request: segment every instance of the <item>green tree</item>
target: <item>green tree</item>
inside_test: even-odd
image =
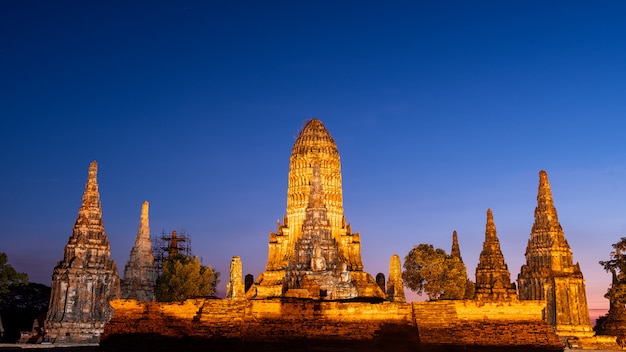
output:
[[[404,263],[404,270],[402,274],[404,284],[410,289],[420,295],[425,292],[428,296],[429,300],[446,299],[461,299],[465,297],[466,289],[468,285],[467,273],[464,265],[459,258],[448,255],[443,249],[435,248],[431,245],[425,244],[420,244],[412,249],[405,258]]]
[[[209,266],[202,266],[197,257],[192,258],[182,255],[176,255],[163,262],[163,271],[157,280],[156,295],[156,300],[164,302],[179,301],[183,301],[189,298],[206,296],[214,294],[218,281],[219,273],[215,271]]]
[[[608,261],[601,261],[599,262],[607,272],[611,273],[613,277],[612,283],[604,296],[614,304],[622,304],[626,303],[626,237],[622,237],[619,242],[611,245],[615,249],[610,253],[610,257]]]
[[[2,296],[9,292],[10,288],[17,285],[28,285],[28,275],[25,273],[18,273],[11,265],[7,264],[8,260],[8,256],[4,253],[0,253],[0,303],[2,300]]]

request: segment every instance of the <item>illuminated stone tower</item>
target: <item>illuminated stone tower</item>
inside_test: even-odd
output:
[[[140,223],[135,242],[130,254],[130,257],[125,267],[124,274],[124,278],[121,283],[121,293],[122,299],[132,299],[140,301],[154,301],[155,297],[154,294],[157,276],[153,252],[152,251],[152,242],[150,236],[150,230],[148,213],[149,209],[149,204],[146,200],[142,205]]]
[[[118,272],[115,262],[110,259],[110,245],[103,226],[97,179],[97,165],[95,161],[90,164],[87,183],[73,231],[65,248],[63,260],[59,261],[53,272],[51,297],[45,325],[48,335],[54,342],[97,342],[106,322],[110,320],[113,310],[108,301],[119,297],[120,287]]]
[[[555,328],[558,335],[585,337],[593,335],[588,311],[584,279],[578,263],[574,264],[571,250],[558,219],[557,213],[554,205],[547,173],[543,170],[539,174],[540,178],[538,190],[537,203],[534,216],[535,220],[532,229],[525,254],[526,262],[522,267],[518,277],[519,293],[519,298],[523,300],[547,300],[545,316],[547,322]]]
[[[476,270],[475,299],[485,301],[504,301],[517,300],[517,296],[515,284],[511,283],[510,273],[501,250],[491,209],[488,209],[485,235],[485,239]]]
[[[403,287],[401,259],[397,254],[393,254],[390,259],[389,280],[387,284],[387,298],[389,301],[401,303],[406,303],[406,300]]]
[[[285,295],[290,289],[294,295],[302,296],[308,294],[299,290],[306,286],[312,298],[320,294],[312,289],[315,285],[301,285],[295,282],[302,282],[308,269],[302,259],[322,256],[326,258],[326,269],[322,270],[337,279],[343,274],[343,284],[348,278],[354,289],[320,289],[324,291],[332,291],[344,298],[360,297],[367,296],[384,298],[384,294],[369,274],[363,272],[360,250],[360,233],[352,233],[350,224],[347,225],[343,212],[341,167],[339,153],[333,138],[319,119],[313,119],[308,122],[300,133],[292,149],[288,179],[287,202],[286,214],[275,232],[270,233],[266,271],[261,274],[246,295],[250,298],[259,298]],[[309,279],[319,276],[319,271],[314,275],[307,273]],[[329,283],[320,286],[328,287]]]

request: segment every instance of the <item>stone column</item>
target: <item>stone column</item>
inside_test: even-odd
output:
[[[233,256],[231,260],[230,269],[230,278],[227,284],[227,292],[226,299],[243,299],[245,295],[243,278],[241,261],[239,256]]]
[[[390,260],[389,279],[387,283],[387,299],[392,302],[405,303],[406,300],[403,288],[402,274],[400,257],[396,254],[391,256]]]

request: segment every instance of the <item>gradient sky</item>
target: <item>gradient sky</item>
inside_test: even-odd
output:
[[[193,252],[223,274],[219,293],[223,294],[231,256],[240,255],[246,272],[257,276],[265,266],[269,235],[285,212],[289,157],[294,140],[308,118],[319,117],[336,140],[342,160],[345,214],[354,231],[360,231],[365,271],[387,274],[389,257],[396,252],[403,258],[415,244],[429,243],[449,251],[452,231],[457,229],[463,258],[473,279],[484,236],[487,208],[492,208],[503,252],[513,278],[519,273],[533,221],[539,169],[548,171],[560,223],[586,279],[590,309],[609,307],[603,296],[611,280],[597,262],[608,258],[612,244],[626,233],[626,3],[619,1],[459,1],[356,2],[316,1],[131,1],[0,1],[0,247],[16,270],[27,271],[32,281],[50,284],[54,264],[61,258],[78,212],[90,162],[97,159],[104,224],[119,268],[122,273],[137,232],[142,201],[149,200],[152,234],[184,228],[192,237]]]

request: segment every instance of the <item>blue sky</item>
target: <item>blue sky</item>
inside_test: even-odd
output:
[[[626,99],[626,4],[618,1],[500,1],[324,2],[204,2],[198,1],[162,2],[1,1],[0,6],[0,148],[0,248],[18,270],[27,271],[33,281],[49,284],[53,267],[61,258],[80,205],[89,162],[97,159],[104,222],[119,269],[123,270],[136,234],[142,201],[149,200],[152,234],[184,228],[192,236],[194,253],[222,272],[222,292],[231,256],[241,255],[245,273],[259,274],[267,258],[268,234],[285,212],[288,164],[292,144],[307,118],[319,117],[336,140],[342,159],[345,215],[355,231],[361,231],[365,271],[387,273],[389,257],[396,252],[402,257],[416,244],[427,243],[449,250],[452,230],[458,230],[462,254],[472,279],[482,245],[487,208],[492,208],[503,252],[513,278],[518,275],[533,220],[539,169],[548,171],[562,227],[586,278],[590,308],[609,306],[602,297],[611,279],[596,262],[607,258],[613,243],[626,234]]]

